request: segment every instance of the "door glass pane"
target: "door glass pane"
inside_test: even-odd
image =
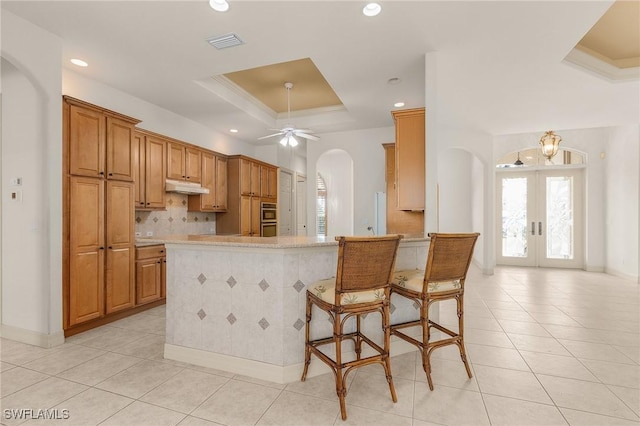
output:
[[[527,177],[519,178],[502,178],[502,255],[505,257],[527,257]]]
[[[547,243],[546,252],[546,257],[553,259],[573,259],[574,255],[573,226],[574,228],[573,190],[573,178],[568,176],[562,176],[558,177],[546,177],[546,239]]]

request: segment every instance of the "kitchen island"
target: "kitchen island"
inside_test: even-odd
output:
[[[299,379],[303,368],[305,328],[305,297],[307,285],[322,279],[335,276],[337,260],[337,243],[333,238],[311,237],[250,237],[203,235],[177,235],[143,241],[165,244],[167,252],[167,293],[165,358],[218,369],[284,384]],[[425,263],[428,247],[428,237],[401,239],[395,269],[423,268]],[[402,322],[417,318],[417,310],[408,300],[398,297],[391,300],[392,322]],[[332,324],[320,315],[314,315],[311,325],[312,337],[331,336]],[[370,314],[363,320],[363,330],[381,341],[382,336],[380,315]],[[402,341],[393,339],[391,353],[396,354],[416,349]],[[310,377],[328,371],[322,362],[312,362],[309,372]]]

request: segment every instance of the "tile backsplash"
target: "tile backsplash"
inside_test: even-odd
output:
[[[167,193],[166,202],[166,210],[148,211],[135,211],[135,232],[140,232],[142,237],[146,237],[148,232],[152,232],[154,236],[164,236],[174,234],[215,234],[216,222],[216,213],[187,212],[188,196],[184,194],[172,193]]]

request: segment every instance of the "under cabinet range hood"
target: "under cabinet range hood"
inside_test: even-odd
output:
[[[166,192],[174,192],[184,194],[209,194],[209,189],[203,187],[199,184],[196,183],[186,182],[166,179]]]

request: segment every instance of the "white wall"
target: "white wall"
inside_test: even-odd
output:
[[[46,347],[62,343],[62,179],[61,66],[62,44],[57,37],[3,10],[1,19],[3,68],[2,73],[2,259],[2,336]],[[9,177],[23,177],[22,204],[7,201],[11,191]]]
[[[353,221],[353,235],[372,235],[366,228],[374,225],[374,193],[386,191],[385,178],[385,165],[383,143],[389,143],[395,141],[395,129],[391,127],[380,128],[321,134],[321,141],[309,141],[307,147],[307,228],[310,235],[314,234],[316,229],[315,206],[316,182],[315,178],[317,174],[316,163],[322,154],[332,149],[343,149],[353,158]]]
[[[472,201],[473,189],[472,170],[473,158],[471,154],[461,149],[449,149],[440,153],[438,160],[440,166],[438,171],[439,193],[439,208],[447,213],[439,216],[439,232],[472,232]]]
[[[639,215],[640,173],[639,169],[640,159],[640,125],[609,128],[609,135],[604,152],[605,158],[606,180],[605,184],[606,228],[606,272],[639,281],[640,271],[639,264],[640,260],[639,247]]]

